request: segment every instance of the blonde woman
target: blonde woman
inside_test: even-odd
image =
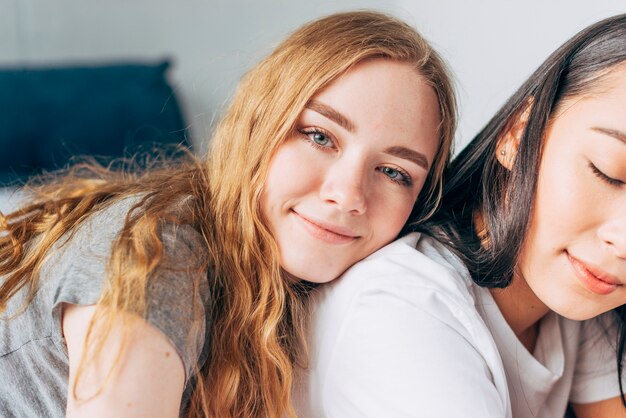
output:
[[[0,416],[141,417],[263,417],[296,416],[290,402],[293,364],[306,358],[302,335],[303,310],[308,283],[332,281],[351,265],[394,239],[406,221],[429,217],[439,200],[441,173],[448,160],[455,122],[455,104],[451,85],[443,61],[411,27],[391,17],[373,11],[332,15],[307,24],[292,34],[244,77],[230,106],[212,138],[208,161],[171,161],[157,169],[130,173],[81,164],[33,189],[32,202],[3,218],[0,244],[0,305],[4,314],[0,326]]]

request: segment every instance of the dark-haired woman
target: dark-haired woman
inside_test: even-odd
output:
[[[311,332],[312,362],[300,410],[311,416],[342,417],[563,417],[570,404],[577,417],[626,417],[620,397],[626,296],[626,14],[602,21],[580,32],[550,56],[451,165],[445,185],[442,211],[433,221],[358,263],[333,285],[320,291]]]

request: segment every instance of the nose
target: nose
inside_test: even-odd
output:
[[[328,203],[336,206],[340,211],[357,215],[364,214],[366,210],[366,205],[367,175],[365,167],[361,164],[357,162],[336,163],[336,165],[326,172],[325,177],[320,189],[320,195],[321,199]]]
[[[603,224],[598,230],[598,234],[600,238],[611,250],[618,258],[626,259],[626,216],[621,214],[620,213],[620,218],[612,220]]]

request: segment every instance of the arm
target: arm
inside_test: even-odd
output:
[[[315,333],[313,347],[308,403],[319,410],[313,415],[329,418],[372,417],[390,416],[397,417],[421,417],[444,418],[457,416],[483,418],[502,418],[506,416],[506,405],[491,379],[491,372],[483,357],[463,334],[458,321],[447,322],[440,317],[433,316],[428,310],[432,303],[445,305],[432,290],[421,288],[405,289],[391,289],[383,284],[383,288],[372,289],[342,298],[331,294],[338,289],[330,290],[330,297],[322,301],[315,314]],[[341,329],[337,332],[324,335],[325,331],[334,327]],[[333,309],[348,303],[350,308],[341,310]],[[362,277],[351,277],[356,281]]]
[[[85,306],[64,304],[62,326],[68,350],[70,370],[69,375],[67,417],[77,418],[82,417],[98,418],[103,417],[178,417],[185,376],[183,364],[175,349],[161,332],[140,318],[134,317],[129,318],[131,330],[118,364],[107,381],[104,380],[114,362],[120,346],[120,327],[115,326],[105,344],[101,355],[96,362],[85,369],[77,389],[79,397],[87,398],[104,384],[100,394],[83,402],[75,400],[73,390],[76,373],[83,352],[85,338],[90,321],[96,309],[95,305]]]
[[[574,404],[572,405],[577,418],[626,418],[626,409],[623,405],[620,397],[616,397],[614,398],[588,404]]]

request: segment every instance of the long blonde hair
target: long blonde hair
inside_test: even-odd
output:
[[[298,29],[243,78],[229,108],[215,131],[207,160],[201,163],[191,156],[157,169],[135,173],[101,168],[94,164],[80,165],[33,188],[33,199],[29,204],[2,219],[0,238],[0,275],[7,276],[0,288],[0,309],[20,288],[29,287],[29,302],[37,287],[39,269],[55,242],[96,211],[128,196],[142,194],[142,198],[127,217],[119,239],[114,243],[107,273],[108,283],[99,302],[99,309],[94,321],[101,321],[104,335],[123,312],[145,313],[145,287],[161,259],[163,248],[158,229],[165,217],[170,222],[193,225],[204,237],[209,256],[207,264],[209,284],[212,290],[210,344],[210,357],[205,366],[197,371],[188,416],[245,417],[265,417],[296,416],[291,404],[292,370],[299,359],[304,359],[303,329],[305,292],[302,285],[286,281],[280,268],[277,246],[260,214],[259,203],[270,160],[275,150],[293,129],[298,116],[313,96],[354,65],[366,59],[382,58],[411,64],[437,94],[441,119],[440,148],[412,218],[426,217],[436,208],[440,193],[442,172],[449,159],[456,119],[456,108],[452,85],[441,58],[416,31],[403,22],[381,13],[364,11],[335,14],[314,21]],[[173,216],[170,208],[186,196],[191,202]]]

